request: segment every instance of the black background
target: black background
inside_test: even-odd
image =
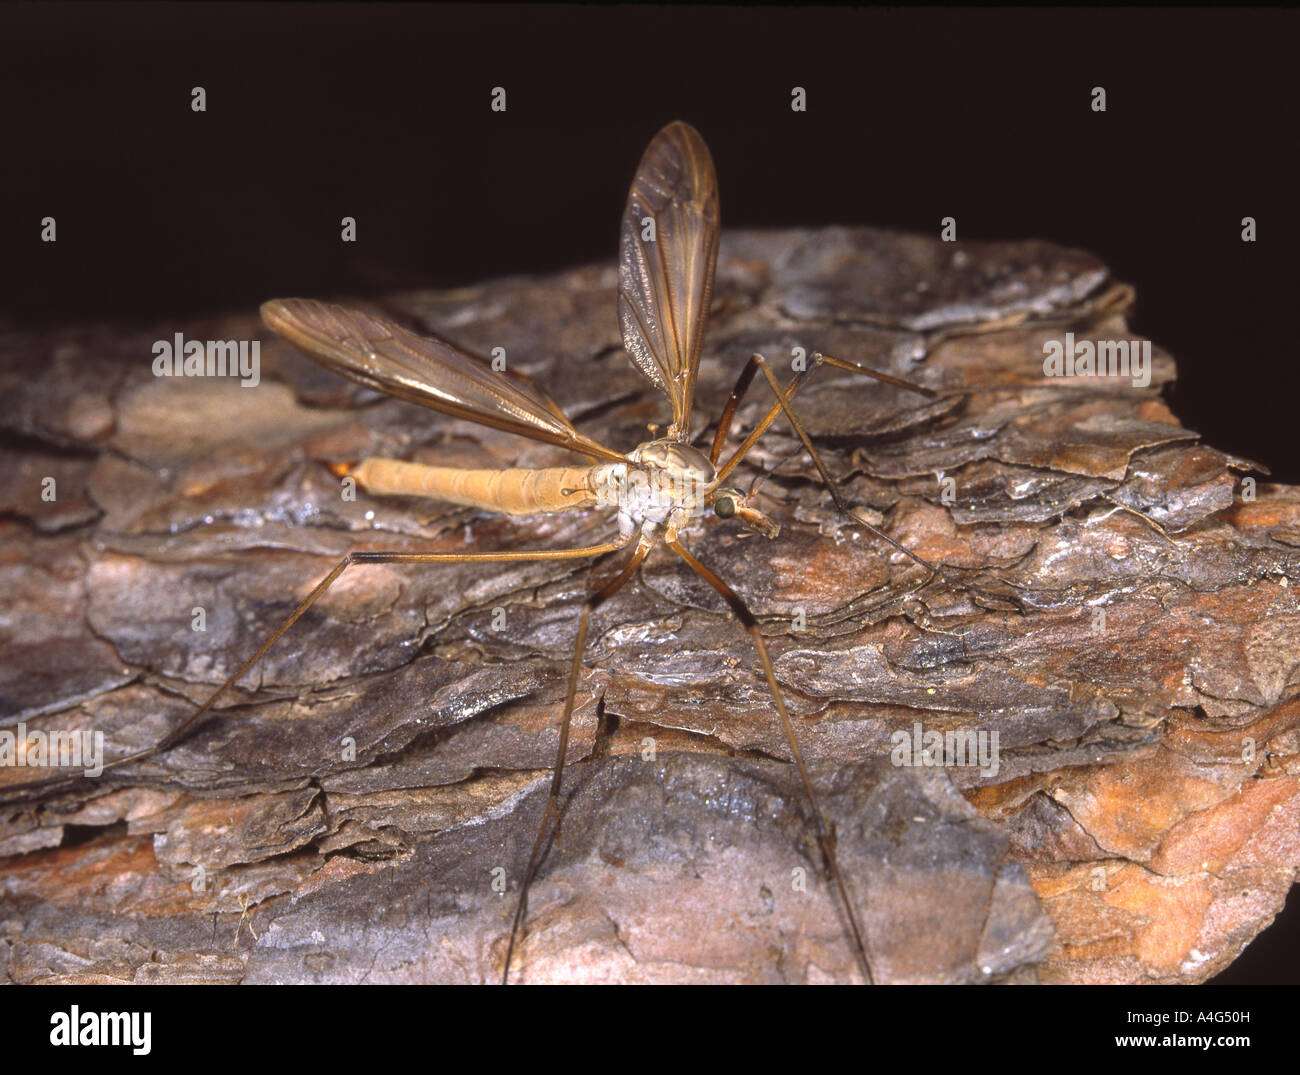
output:
[[[0,93],[6,159],[0,167],[0,327],[37,328],[102,321],[171,326],[196,316],[254,308],[269,296],[374,296],[399,287],[446,287],[611,258],[628,181],[647,139],[667,121],[685,118],[705,135],[718,167],[725,227],[878,224],[937,235],[940,217],[956,216],[960,238],[1043,238],[1093,251],[1138,290],[1135,328],[1175,354],[1181,376],[1170,397],[1176,414],[1215,446],[1269,465],[1277,480],[1298,483],[1293,365],[1298,105],[1295,68],[1300,18],[1291,10],[985,10],[185,4],[6,7],[0,10]],[[1224,976],[1234,981],[1295,981],[1300,929],[1280,922]],[[357,218],[359,242],[339,242],[340,217]],[[40,243],[40,219],[57,217],[58,243]],[[508,112],[489,111],[491,87],[507,88]],[[1091,112],[1091,87],[1106,87],[1108,112]],[[1257,218],[1259,241],[1240,241],[1242,217]],[[808,112],[790,111],[794,85],[808,89]],[[207,89],[207,113],[190,111],[191,87]]]

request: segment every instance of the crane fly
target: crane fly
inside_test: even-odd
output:
[[[625,585],[657,544],[665,545],[721,596],[751,640],[812,814],[821,855],[848,925],[856,961],[866,982],[874,980],[865,935],[835,853],[835,833],[821,809],[757,620],[737,592],[687,548],[683,540],[710,516],[772,538],[780,528],[729,477],[763,433],[781,414],[788,420],[840,510],[935,575],[938,570],[849,510],[790,405],[801,384],[819,365],[829,365],[934,397],[938,392],[853,363],[818,354],[783,388],[764,357],[755,354],[745,365],[721,413],[708,450],[692,444],[693,395],[713,285],[719,233],[719,198],[713,160],[699,132],[681,121],[664,127],[649,144],[635,173],[621,223],[617,307],[625,350],[634,366],[668,399],[672,417],[665,434],[623,454],[579,432],[547,393],[523,379],[504,375],[454,344],[351,309],[306,299],[271,300],[260,308],[264,322],[276,333],[325,366],[363,385],[446,414],[568,450],[587,459],[587,464],[538,468],[469,469],[372,458],[331,468],[372,494],[416,496],[513,516],[602,509],[616,511],[618,535],[602,543],[573,548],[451,553],[351,551],[341,559],[261,645],[205,701],[155,746],[108,764],[113,768],[151,756],[178,743],[348,569],[357,564],[432,564],[595,559],[622,551],[626,556],[607,581],[592,584],[579,613],[547,803],[519,887],[501,974],[505,984],[526,926],[528,894],[559,816],[567,742],[591,614]],[[776,401],[725,461],[723,454],[740,402],[760,371]]]

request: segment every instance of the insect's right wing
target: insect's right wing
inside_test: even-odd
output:
[[[625,460],[624,456],[577,432],[555,402],[539,390],[530,389],[495,372],[475,358],[446,341],[413,333],[390,321],[336,305],[301,299],[282,299],[262,304],[262,319],[274,331],[325,366],[365,386],[461,418],[604,459]]]
[[[719,227],[719,198],[714,166],[706,144],[694,128],[678,120],[661,129],[646,149],[631,186],[621,228],[618,310],[626,350],[639,369],[671,402],[674,417],[667,436],[684,438],[689,432],[694,386],[714,277]]]

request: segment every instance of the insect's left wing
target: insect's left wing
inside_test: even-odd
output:
[[[674,416],[667,436],[685,438],[689,431],[694,385],[713,283],[719,227],[719,200],[713,159],[696,129],[680,121],[662,128],[646,149],[631,186],[621,226],[619,316],[626,350],[642,373],[669,397]]]
[[[590,456],[622,461],[625,457],[579,433],[553,400],[540,391],[496,373],[481,361],[442,339],[418,335],[390,321],[336,305],[301,299],[270,300],[261,307],[262,318],[269,327],[322,364],[370,388],[461,418],[574,450]]]

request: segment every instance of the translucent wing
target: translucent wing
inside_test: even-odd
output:
[[[601,458],[621,460],[625,457],[578,433],[554,402],[539,390],[525,388],[446,341],[413,333],[394,323],[354,310],[309,299],[270,300],[261,307],[262,319],[274,331],[324,365],[368,387],[452,415]]]
[[[658,133],[645,151],[631,186],[621,228],[619,314],[625,349],[646,377],[669,397],[674,412],[668,436],[684,439],[688,432],[699,353],[712,291],[719,225],[719,202],[715,172],[710,153],[698,131],[683,122],[673,122]]]

